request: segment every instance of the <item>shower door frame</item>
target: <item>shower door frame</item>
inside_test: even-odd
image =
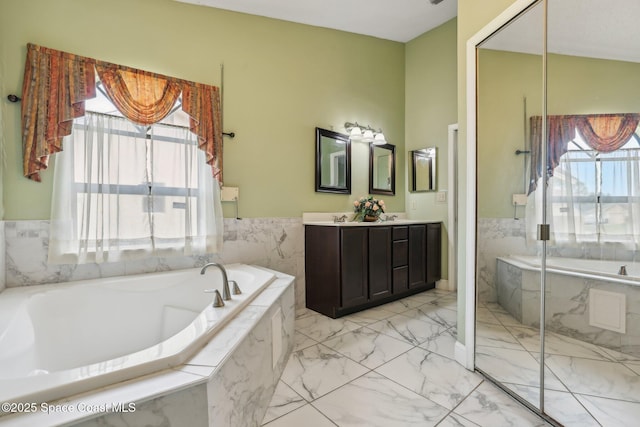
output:
[[[544,9],[543,28],[542,77],[542,103],[543,131],[542,140],[547,141],[546,132],[547,52],[547,10],[548,0],[518,0],[467,41],[466,48],[467,139],[467,173],[466,224],[465,297],[465,346],[456,342],[456,360],[468,369],[475,370],[475,343],[477,275],[477,171],[477,80],[478,60],[477,47],[504,26],[537,4],[541,4]],[[540,350],[541,358],[539,366],[540,384],[539,406],[535,407],[514,392],[496,382],[498,386],[551,423],[556,425],[556,421],[547,416],[544,411],[544,392],[545,388],[544,365],[545,321],[540,321]],[[541,271],[540,289],[542,296],[540,306],[540,319],[545,319],[546,257],[546,240],[539,237],[542,242]],[[543,214],[538,233],[544,235],[546,222],[546,185],[542,185],[543,189]],[[546,170],[546,144],[542,144],[542,170]]]
[[[466,238],[463,255],[465,256],[465,291],[464,310],[466,314],[465,323],[465,343],[463,347],[460,343],[456,348],[456,360],[468,369],[475,370],[475,319],[476,289],[477,199],[477,83],[476,79],[477,71],[477,46],[489,37],[530,7],[540,0],[517,0],[503,12],[485,26],[468,40],[466,46],[466,106],[467,126],[466,133],[467,163],[466,167],[467,171],[466,188],[467,192],[466,203]]]

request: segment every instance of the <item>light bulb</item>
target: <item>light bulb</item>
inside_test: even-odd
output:
[[[374,145],[382,145],[386,144],[386,140],[384,134],[381,132],[379,132],[375,134],[374,141],[373,140]]]
[[[355,140],[357,140],[362,139],[363,135],[361,128],[357,126],[355,126],[351,129],[350,136],[351,138]]]

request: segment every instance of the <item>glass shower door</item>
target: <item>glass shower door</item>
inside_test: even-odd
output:
[[[524,402],[535,408],[540,408],[541,376],[539,358],[541,345],[540,336],[540,262],[541,245],[534,236],[527,235],[527,196],[530,186],[531,137],[543,115],[543,40],[544,18],[542,2],[532,2],[532,6],[511,22],[479,45],[477,51],[477,240],[475,365],[478,370]]]
[[[634,278],[640,258],[640,150],[638,124],[640,108],[640,4],[637,0],[548,0],[547,104],[549,129],[550,169],[546,206],[551,230],[547,263],[543,360],[545,367],[543,406],[548,415],[566,425],[595,426],[600,425],[637,426],[640,407],[640,282]]]

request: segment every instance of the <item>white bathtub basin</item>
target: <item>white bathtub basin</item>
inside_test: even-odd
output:
[[[12,288],[0,293],[0,401],[45,402],[118,382],[181,364],[203,345],[221,328],[274,280],[274,274],[258,268],[244,265],[228,266],[229,279],[237,281],[243,293],[226,302],[225,307],[215,308],[211,307],[212,295],[203,291],[212,288],[221,289],[221,273],[212,267],[203,275],[196,269],[93,280],[56,285],[46,285]]]

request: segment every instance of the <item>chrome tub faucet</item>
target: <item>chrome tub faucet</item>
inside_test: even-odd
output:
[[[229,282],[226,270],[222,265],[214,262],[204,265],[199,274],[204,275],[206,270],[210,267],[218,267],[222,274],[223,282],[222,298],[225,302],[231,300],[231,295],[229,287]]]

